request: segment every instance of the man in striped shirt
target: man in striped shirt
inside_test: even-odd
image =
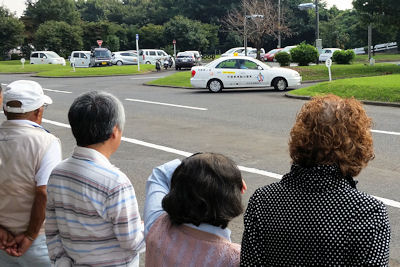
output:
[[[79,96],[73,103],[69,111],[68,116],[72,131],[77,143],[72,156],[61,163],[53,170],[48,183],[48,197],[45,226],[48,250],[51,261],[57,265],[66,266],[139,266],[139,252],[144,252],[144,245],[143,227],[133,186],[127,176],[111,164],[108,159],[118,148],[120,144],[125,118],[124,110],[120,101],[109,93],[93,91]]]

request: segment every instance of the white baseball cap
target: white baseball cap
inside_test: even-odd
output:
[[[3,107],[5,111],[13,113],[24,113],[29,112],[35,110],[39,108],[45,104],[52,104],[53,102],[51,98],[46,95],[44,95],[43,90],[40,84],[34,81],[26,80],[17,80],[7,85],[3,93]],[[18,101],[22,103],[21,107],[13,107],[7,106],[7,103],[11,101]]]

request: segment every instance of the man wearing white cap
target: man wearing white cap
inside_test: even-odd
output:
[[[46,106],[52,103],[51,97],[44,95],[42,87],[36,82],[25,80],[19,80],[9,84],[3,91],[3,109],[7,120],[0,125],[0,249],[0,267],[14,266],[41,267],[50,265],[43,224],[44,220],[47,196],[46,187],[49,176],[52,170],[61,160],[61,148],[60,141],[41,126],[43,112]]]

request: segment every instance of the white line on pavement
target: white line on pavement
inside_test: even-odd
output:
[[[59,90],[49,89],[43,88],[43,90],[53,92],[62,93],[67,94],[71,94],[73,93],[69,91]]]
[[[129,78],[133,80],[147,79],[162,78],[166,77],[164,76],[145,76],[147,77],[143,77]]]
[[[391,135],[399,135],[400,137],[400,132],[385,131],[379,130],[371,130],[371,132],[378,133],[386,134]]]
[[[159,150],[187,157],[193,154],[193,153],[175,149],[164,146],[154,144],[146,142],[131,138],[122,137],[122,141],[123,141]],[[239,169],[246,172],[256,174],[273,178],[277,179],[281,179],[282,175],[271,172],[266,171],[242,166],[238,166]],[[400,208],[400,202],[384,198],[372,196],[381,201],[385,204],[396,208]],[[43,119],[43,122],[66,128],[70,128],[70,125],[54,121]]]
[[[206,111],[209,109],[205,108],[193,107],[189,106],[179,105],[172,104],[159,102],[150,101],[135,99],[126,98],[125,100],[129,101],[145,103],[152,104],[162,105],[176,107],[181,108],[192,109],[197,110]]]

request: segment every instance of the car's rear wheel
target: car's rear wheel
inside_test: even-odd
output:
[[[151,62],[150,61],[146,61],[145,64],[151,64]]]
[[[123,64],[123,62],[122,61],[118,61],[115,63],[119,66],[122,66]]]
[[[208,82],[208,87],[209,91],[214,92],[212,93],[217,93],[222,91],[223,85],[221,81],[216,79],[213,79]]]
[[[283,78],[275,78],[274,81],[273,85],[276,91],[277,90],[282,91],[286,90],[287,86],[287,83],[285,79]]]

